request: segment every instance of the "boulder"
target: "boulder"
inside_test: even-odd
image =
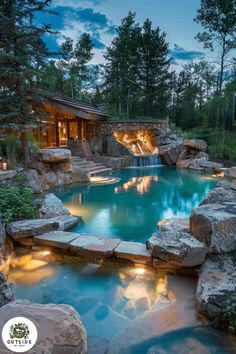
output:
[[[59,224],[59,230],[64,231],[69,230],[73,227],[77,225],[78,225],[79,221],[82,225],[82,218],[76,217],[77,216],[67,215],[61,215],[56,217],[55,217],[49,220],[60,223]]]
[[[13,254],[13,244],[10,238],[8,237],[7,237],[5,229],[5,224],[1,218],[0,216],[0,266],[2,262],[7,259],[9,255]]]
[[[31,163],[27,165],[30,169],[33,169],[37,171],[39,175],[46,175],[44,174],[50,171],[50,169],[49,164],[38,161],[31,161],[33,162],[29,162]]]
[[[193,210],[190,219],[190,229],[195,238],[204,243],[209,249],[209,253],[219,253],[230,252],[236,250],[236,203],[226,203],[222,204],[206,204],[199,207]]]
[[[21,239],[23,238],[32,237],[45,233],[52,231],[54,231],[59,229],[59,223],[54,221],[53,219],[34,219],[32,220],[26,220],[14,222],[8,224],[6,229],[8,234],[15,240]]]
[[[43,149],[40,151],[41,159],[42,161],[51,163],[58,162],[56,163],[68,160],[71,160],[71,151],[67,149]]]
[[[59,186],[64,185],[71,184],[71,175],[68,173],[62,172],[58,172],[57,175],[57,185]]]
[[[57,185],[57,176],[55,172],[51,171],[47,172],[46,172],[44,176],[45,182],[49,187],[53,187]]]
[[[170,265],[173,265],[179,267],[192,267],[203,263],[206,257],[207,249],[205,245],[197,240],[190,234],[189,229],[189,224],[188,220],[184,219],[180,219],[180,220],[173,218],[174,219],[168,220],[164,223],[159,224],[159,232],[153,234],[148,243],[148,247],[151,251],[153,257],[158,258],[166,262]]]
[[[180,154],[181,153],[183,148],[180,142],[176,142],[171,144],[160,146],[158,148],[162,163],[168,165],[176,165],[176,163]]]
[[[25,185],[29,188],[31,188],[34,192],[35,193],[41,193],[42,191],[42,187],[40,179],[37,171],[33,169],[26,169],[28,170],[24,170],[24,174],[26,179],[25,180]]]
[[[12,284],[8,284],[3,274],[0,271],[0,307],[1,307],[9,303],[10,302],[15,300],[15,294],[14,296],[13,286]]]
[[[215,188],[209,192],[205,199],[202,201],[200,205],[211,204],[219,204],[227,202],[236,202],[236,191],[230,188],[225,188],[220,186],[216,188]]]
[[[66,208],[63,205],[62,201],[57,197],[54,194],[50,193],[51,194],[46,194],[46,196],[44,197],[43,201],[39,210],[39,215],[41,218],[45,218],[47,219],[63,215],[70,215],[70,211]]]
[[[231,167],[230,171],[229,176],[235,179],[236,179],[236,167]]]
[[[190,169],[202,171],[217,171],[217,172],[221,169],[223,165],[209,160],[209,155],[204,152],[198,152],[195,150],[189,150],[185,148],[179,156],[176,165],[178,166],[177,167]]]
[[[71,175],[71,181],[72,183],[85,182],[89,182],[90,180],[88,173],[87,173],[83,170],[77,167],[76,169],[75,167]]]
[[[54,171],[58,172],[67,173],[71,173],[73,171],[73,167],[72,163],[67,161],[68,162],[63,162],[55,165],[54,167]]]
[[[16,172],[17,173],[15,170],[9,170],[5,171],[0,171],[0,182],[1,182],[5,180],[11,179],[16,176]]]
[[[236,305],[236,265],[234,261],[229,257],[225,256],[215,256],[209,256],[206,261],[201,268],[198,282],[197,291],[197,303],[198,309],[200,313],[207,316],[213,320],[217,318],[223,321],[223,315],[225,310],[230,304],[235,307]],[[228,316],[232,316],[231,310],[229,308],[228,312]],[[224,320],[227,321],[227,317],[224,316]]]
[[[204,140],[196,139],[185,139],[183,142],[183,146],[188,147],[186,148],[191,149],[199,151],[206,151],[207,149],[207,144]]]
[[[234,179],[231,185],[231,187],[235,192],[236,190],[236,179]]]
[[[15,317],[25,317],[33,322],[37,328],[38,336],[35,346],[26,353],[32,354],[44,354],[42,353],[59,354],[67,353],[74,354],[87,354],[87,336],[86,331],[82,323],[79,315],[71,306],[65,305],[55,305],[53,304],[43,305],[32,303],[28,301],[19,300],[10,303],[0,309],[0,327],[2,328],[7,321]],[[0,353],[10,353],[1,340],[0,345]]]
[[[110,156],[116,157],[125,156],[131,155],[130,151],[124,146],[118,142],[114,136],[112,135],[106,137],[103,143],[103,152]]]

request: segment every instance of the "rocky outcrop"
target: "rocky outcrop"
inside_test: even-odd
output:
[[[69,160],[71,159],[71,154],[70,150],[66,149],[42,149],[40,152],[40,157],[41,161],[46,162],[56,162],[56,163]]]
[[[207,144],[204,140],[196,139],[185,139],[182,144],[187,148],[191,150],[203,151],[204,153],[207,149]]]
[[[8,283],[7,282],[3,274],[0,271],[0,307],[1,307],[9,303],[10,302],[15,300],[14,290],[13,289],[13,285]]]
[[[6,234],[5,228],[5,224],[1,218],[0,216],[0,266],[3,261],[5,261],[12,253],[13,255],[13,246],[12,242]]]
[[[162,163],[168,165],[176,165],[178,158],[181,153],[183,149],[182,143],[182,139],[177,137],[175,134],[165,134],[167,135],[159,136],[157,140],[158,147],[158,151],[161,158]]]
[[[209,248],[209,252],[214,253],[218,253],[231,252],[236,250],[236,203],[224,203],[222,204],[206,204],[194,209],[191,215],[190,220],[190,229],[195,238],[202,242]]]
[[[205,152],[207,149],[207,143],[203,140],[193,139],[189,139],[182,142],[183,149],[178,158],[176,164],[177,167],[202,171],[214,171],[218,172],[224,165],[211,161],[210,160],[209,155]]]
[[[159,224],[159,232],[154,234],[148,242],[148,246],[151,251],[153,257],[158,258],[166,262],[170,265],[178,267],[191,267],[202,264],[205,260],[207,249],[205,245],[194,238],[191,234],[189,230],[189,221],[186,219],[173,219],[165,221]]]
[[[53,305],[55,304],[41,305],[25,301],[19,300],[10,303],[0,309],[0,327],[3,328],[4,324],[10,319],[16,317],[25,317],[31,320],[35,325],[37,329],[38,335],[37,341],[34,347],[27,352],[30,354],[34,354],[53,353],[57,354],[61,353],[80,354],[87,354],[87,336],[86,331],[82,323],[79,315],[71,306],[65,305]],[[0,353],[10,353],[1,340],[0,347]]]
[[[24,171],[25,179],[25,184],[27,187],[32,189],[34,193],[40,193],[43,191],[43,187],[41,181],[41,180],[37,171],[38,170],[32,169],[28,169]]]
[[[131,155],[130,151],[123,145],[119,143],[113,135],[109,136],[107,136],[104,140],[103,144],[104,148],[103,150],[104,154],[115,157],[126,156],[127,156]]]
[[[232,308],[236,309],[236,264],[230,257],[224,256],[210,256],[201,268],[197,289],[197,303],[198,309],[201,314],[205,315],[214,320],[218,318],[219,322],[230,322],[230,316],[233,320],[234,314],[233,316]]]
[[[62,201],[53,194],[51,193],[49,194],[48,194],[44,197],[40,208],[39,209],[39,215],[41,218],[45,218],[47,219],[63,215],[70,215],[70,211],[66,208],[63,205]]]
[[[235,202],[236,204],[236,191],[232,189],[230,183],[229,184],[225,184],[219,183],[216,188],[215,188],[209,192],[205,199],[202,201],[200,205],[211,204],[219,204],[229,202]]]
[[[9,235],[15,240],[17,240],[23,238],[31,237],[39,235],[47,232],[54,231],[59,229],[59,222],[55,222],[55,220],[53,219],[35,219],[33,220],[26,220],[14,222],[8,224],[6,229],[8,234]]]

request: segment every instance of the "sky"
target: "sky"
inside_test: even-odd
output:
[[[116,33],[116,28],[129,11],[136,12],[136,19],[141,25],[147,17],[152,21],[154,26],[159,26],[161,30],[167,33],[166,39],[169,43],[170,54],[173,59],[173,65],[178,69],[182,65],[194,59],[203,59],[205,55],[202,44],[197,42],[194,38],[201,29],[193,20],[200,5],[200,0],[52,0],[52,7],[59,15],[40,14],[38,19],[43,22],[52,24],[52,28],[61,32],[56,36],[49,36],[45,39],[48,46],[51,50],[56,50],[58,44],[62,42],[65,37],[70,37],[76,40],[82,32],[86,32],[90,33],[95,47],[94,54],[91,64],[95,64],[104,63],[104,54],[106,47],[110,45]]]

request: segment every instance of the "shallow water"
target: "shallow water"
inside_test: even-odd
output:
[[[109,347],[108,354],[230,354],[235,353],[236,344],[230,335],[211,329],[202,327],[206,322],[197,318],[195,302],[196,278],[184,276],[169,275],[165,272],[138,265],[131,266],[122,264],[81,262],[76,258],[55,254],[40,250],[25,254],[25,250],[18,250],[18,256],[11,261],[10,269],[6,272],[9,282],[14,282],[16,297],[43,304],[51,303],[72,305],[79,313],[88,334],[89,343],[92,337],[96,337],[97,342]]]
[[[105,238],[117,238],[128,241],[134,241],[145,242],[157,228],[157,222],[161,220],[173,217],[188,217],[192,209],[200,203],[211,189],[215,187],[217,180],[209,176],[190,171],[180,170],[169,167],[146,168],[148,169],[126,169],[113,172],[112,175],[121,178],[120,183],[112,185],[94,186],[85,185],[81,186],[78,185],[55,191],[58,196],[74,215],[82,216],[85,222],[84,227],[76,227],[71,231],[100,235]]]

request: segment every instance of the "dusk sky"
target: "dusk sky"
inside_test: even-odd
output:
[[[137,12],[137,20],[141,25],[146,18],[151,19],[154,25],[158,26],[167,33],[167,40],[170,45],[170,54],[173,58],[176,64],[182,64],[193,59],[204,58],[203,48],[202,44],[197,42],[194,38],[197,33],[201,28],[199,25],[193,22],[197,10],[200,6],[200,0],[102,0],[52,0],[53,8],[58,12],[58,16],[47,15],[41,16],[40,20],[47,22],[52,23],[54,29],[58,29],[61,33],[56,37],[47,37],[47,43],[50,49],[56,49],[57,44],[66,36],[76,39],[83,32],[89,32],[92,36],[95,47],[92,64],[104,62],[103,54],[106,46],[110,45],[115,33],[116,26],[120,24],[121,19],[127,15],[129,10]]]

